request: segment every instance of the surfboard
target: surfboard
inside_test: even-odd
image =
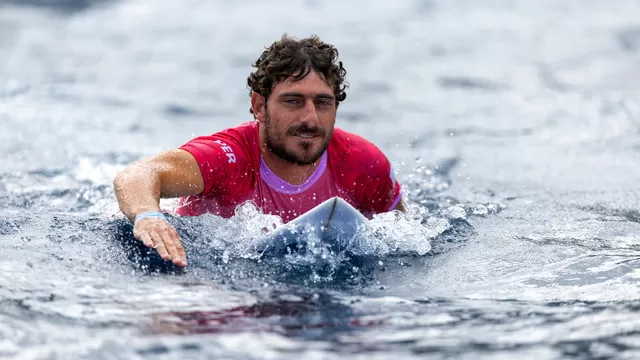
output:
[[[267,256],[281,256],[289,254],[305,252],[313,241],[314,246],[328,246],[333,252],[337,253],[345,250],[352,239],[356,236],[358,229],[369,221],[360,212],[344,200],[338,197],[333,197],[323,202],[297,218],[286,224],[281,226],[268,236],[258,241],[257,250]]]

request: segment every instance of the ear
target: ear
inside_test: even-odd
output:
[[[266,114],[266,99],[260,94],[256,92],[253,92],[251,98],[251,104],[254,116],[257,121],[263,123],[265,122]]]

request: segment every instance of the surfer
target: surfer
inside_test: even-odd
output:
[[[359,136],[334,127],[339,104],[346,99],[346,72],[334,46],[322,41],[316,36],[299,40],[285,35],[262,52],[247,80],[253,121],[206,136],[196,137],[178,148],[135,162],[117,174],[114,180],[115,192],[120,209],[134,224],[134,236],[148,247],[154,247],[162,258],[184,268],[187,264],[185,253],[178,234],[167,221],[159,206],[160,198],[180,198],[176,214],[184,217],[209,213],[230,218],[239,204],[252,200],[264,213],[279,215],[286,223],[328,199],[338,195],[366,216],[393,210],[405,211],[401,199],[401,186],[396,180],[389,160],[375,145]]]

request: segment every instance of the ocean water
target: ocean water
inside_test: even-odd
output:
[[[148,0],[3,0],[0,9],[0,358],[19,359],[361,359],[634,359],[640,357],[640,83],[640,3],[636,1],[473,1],[449,0],[376,2]],[[279,220],[245,205],[232,220],[209,216],[170,219],[183,238],[189,262],[186,272],[167,266],[129,240],[130,226],[118,211],[111,184],[116,173],[132,161],[251,119],[246,79],[261,50],[285,33],[299,37],[315,34],[338,47],[350,84],[347,99],[339,109],[338,126],[371,139],[387,154],[404,186],[409,215],[381,214],[362,230],[349,253],[330,253],[319,247],[305,254],[276,259],[258,257],[250,249],[263,227]],[[176,202],[162,200],[168,209]]]

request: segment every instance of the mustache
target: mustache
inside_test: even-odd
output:
[[[324,137],[326,133],[323,128],[317,127],[311,127],[305,124],[300,125],[292,126],[287,130],[287,134],[291,136],[306,135],[316,136],[320,136]]]

